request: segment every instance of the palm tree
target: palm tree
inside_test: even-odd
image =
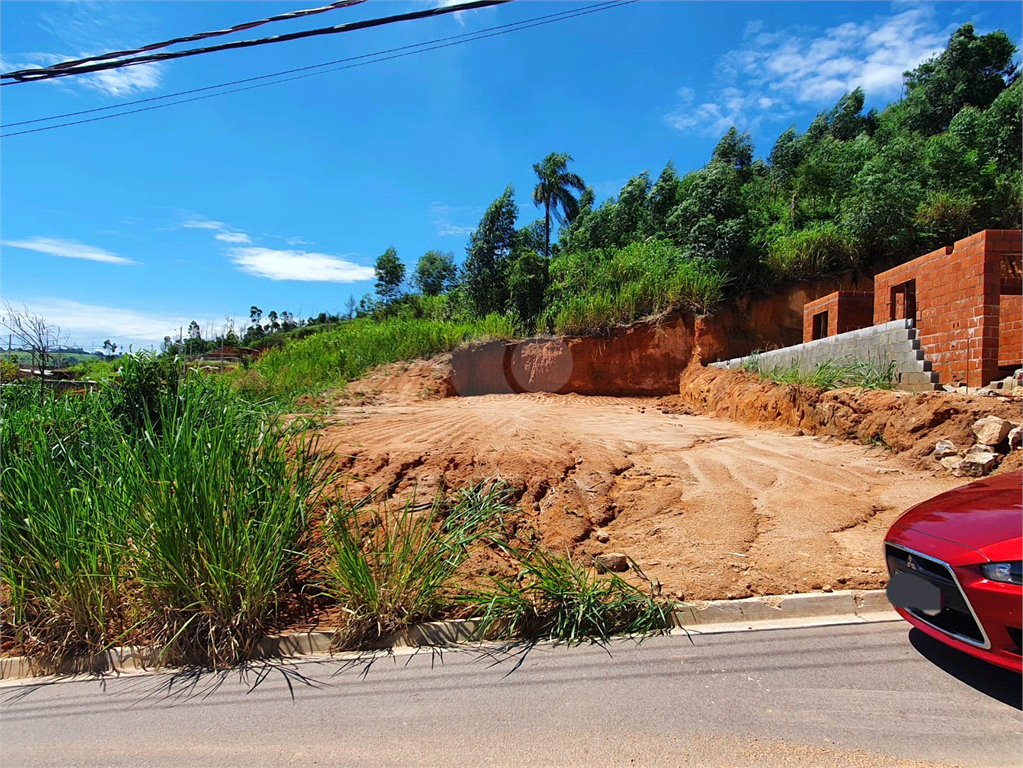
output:
[[[533,200],[536,205],[543,205],[545,210],[545,255],[549,258],[550,252],[551,215],[560,223],[567,216],[570,220],[578,212],[579,202],[572,190],[582,192],[585,188],[583,181],[577,174],[567,171],[567,165],[572,159],[570,155],[562,153],[551,153],[539,163],[532,166],[540,181],[533,191]]]

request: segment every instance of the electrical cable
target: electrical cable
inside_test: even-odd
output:
[[[401,22],[426,18],[463,11],[478,9],[510,2],[512,0],[473,0],[471,2],[396,15],[377,18],[256,39],[237,41],[182,51],[150,54],[111,61],[101,61],[65,69],[61,64],[49,67],[21,70],[0,75],[0,79],[10,80],[0,85],[6,86],[115,69],[182,58],[220,51],[238,49],[285,42],[316,36],[339,34]]]
[[[422,42],[385,50],[277,72],[156,96],[45,117],[13,122],[0,125],[0,129],[9,128],[123,108],[238,85],[331,66],[358,60],[455,40],[472,37],[497,30],[508,29],[525,25],[535,26],[532,22],[544,20],[560,20],[559,16],[570,18],[622,4],[622,0],[606,0],[604,2],[547,15],[482,29],[471,32]]]
[[[74,60],[65,61],[51,66],[50,69],[65,69],[92,62],[124,57],[159,49],[182,43],[193,42],[214,37],[227,35],[247,30],[270,23],[295,19],[331,11],[360,4],[367,0],[339,0],[326,6],[284,13],[256,21],[239,24],[226,29],[180,37],[130,50],[113,52]],[[7,73],[2,77],[16,77],[27,72],[34,72],[39,70],[28,69]]]
[[[5,128],[124,107],[259,80],[312,69],[321,70],[239,88],[235,88],[204,95],[106,115],[4,134],[0,134],[0,139],[40,132],[110,119],[245,91],[400,58],[542,26],[631,4],[640,0],[613,0],[572,10],[498,26],[464,34],[334,61],[181,92],[77,112],[5,125],[0,128]],[[321,69],[332,65],[372,57],[381,57],[344,66]],[[383,55],[401,51],[393,55]]]

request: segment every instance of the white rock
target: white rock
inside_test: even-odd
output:
[[[953,442],[946,439],[944,439],[937,442],[934,448],[933,454],[936,459],[940,459],[957,454],[958,450]]]
[[[1008,441],[1010,449],[1019,448],[1023,443],[1023,427],[1016,427],[1008,432]]]
[[[603,530],[598,530],[595,535],[596,541],[603,543],[607,543],[610,538],[609,534]]]
[[[951,472],[956,473],[963,461],[962,457],[955,455],[944,458],[940,460],[941,465],[947,470]]]
[[[997,466],[998,462],[998,455],[992,452],[970,451],[963,459],[958,468],[957,475],[968,477],[982,477]]]
[[[989,446],[994,446],[1002,442],[1014,426],[1011,422],[993,415],[990,415],[977,421],[973,424],[972,428],[977,438],[978,443]]]

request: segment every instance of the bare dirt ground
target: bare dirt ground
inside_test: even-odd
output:
[[[662,412],[656,399],[534,394],[445,397],[441,363],[422,362],[379,370],[369,379],[352,384],[338,401],[326,404],[332,412],[320,434],[335,455],[336,467],[350,478],[337,490],[355,498],[384,486],[400,498],[414,491],[421,496],[498,476],[520,491],[516,535],[523,541],[533,529],[545,545],[580,556],[619,551],[634,559],[649,578],[661,581],[664,593],[693,600],[850,588],[881,588],[886,578],[880,543],[887,528],[908,506],[968,481],[930,470],[880,447],[741,424],[727,419]],[[504,564],[490,551],[473,561],[476,571],[496,573]]]

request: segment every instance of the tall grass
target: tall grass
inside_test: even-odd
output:
[[[482,612],[482,624],[486,633],[498,628],[505,638],[525,635],[572,643],[588,639],[605,640],[615,635],[643,635],[670,627],[672,606],[642,591],[615,574],[601,575],[567,557],[561,557],[541,548],[519,549],[504,545],[505,549],[521,566],[519,577],[515,581],[495,577],[492,590],[469,596],[468,600]]]
[[[323,479],[322,463],[315,454],[315,445],[303,435],[292,435],[281,420],[253,408],[222,386],[204,386],[163,411],[164,430],[158,434],[149,429],[141,441],[120,441],[118,458],[129,488],[126,499],[136,513],[131,516],[133,577],[139,588],[138,604],[148,618],[146,628],[168,662],[199,661],[216,667],[233,664],[250,656],[276,606],[276,596],[297,564],[297,542],[304,529],[308,504],[314,504]]]
[[[343,322],[336,329],[296,340],[265,352],[248,370],[238,369],[230,377],[237,387],[250,398],[271,398],[282,400],[340,385],[358,378],[371,367],[400,360],[428,357],[452,349],[464,341],[482,338],[512,338],[518,334],[512,321],[502,315],[491,315],[480,320],[468,322],[398,317],[375,321],[369,317]]]
[[[325,590],[343,606],[348,617],[334,635],[334,649],[361,648],[404,626],[432,619],[453,597],[456,570],[467,558],[473,545],[496,529],[507,509],[507,491],[502,485],[469,488],[456,495],[451,505],[438,498],[428,505],[417,504],[412,497],[397,511],[369,496],[351,507],[338,509],[329,518],[324,531],[329,554],[322,570]]]
[[[0,580],[3,586],[3,622],[5,631],[28,652],[57,664],[69,655],[99,651],[118,640],[127,624],[123,578],[126,528],[120,496],[125,491],[107,465],[103,452],[117,427],[95,400],[57,398],[40,408],[33,392],[29,402],[16,402],[27,391],[5,390],[0,416],[0,448],[4,464],[0,477]]]
[[[811,371],[803,371],[797,360],[788,366],[766,367],[758,354],[754,353],[743,362],[741,368],[748,372],[756,373],[763,378],[782,384],[794,384],[824,390],[852,387],[864,389],[891,389],[895,384],[897,373],[897,364],[893,361],[859,361],[844,363],[834,359],[827,360],[817,366]]]
[[[677,308],[705,312],[723,298],[728,276],[713,260],[684,258],[675,245],[662,241],[648,241],[632,244],[620,250],[567,253],[555,258],[551,265],[553,283],[550,293],[553,299],[541,318],[540,324],[557,333],[572,334],[591,334]]]
[[[282,420],[247,403],[232,388],[193,375],[173,389],[160,384],[154,403],[139,397],[159,377],[140,369],[123,387],[77,398],[57,397],[42,405],[5,398],[0,417],[0,443],[3,453],[0,535],[4,554],[1,569],[4,625],[25,651],[55,662],[71,654],[96,651],[120,642],[157,643],[166,662],[195,661],[220,666],[246,658],[274,612],[276,595],[294,568],[306,510],[325,480],[312,444],[291,432]],[[158,363],[145,355],[134,363],[143,368]]]

